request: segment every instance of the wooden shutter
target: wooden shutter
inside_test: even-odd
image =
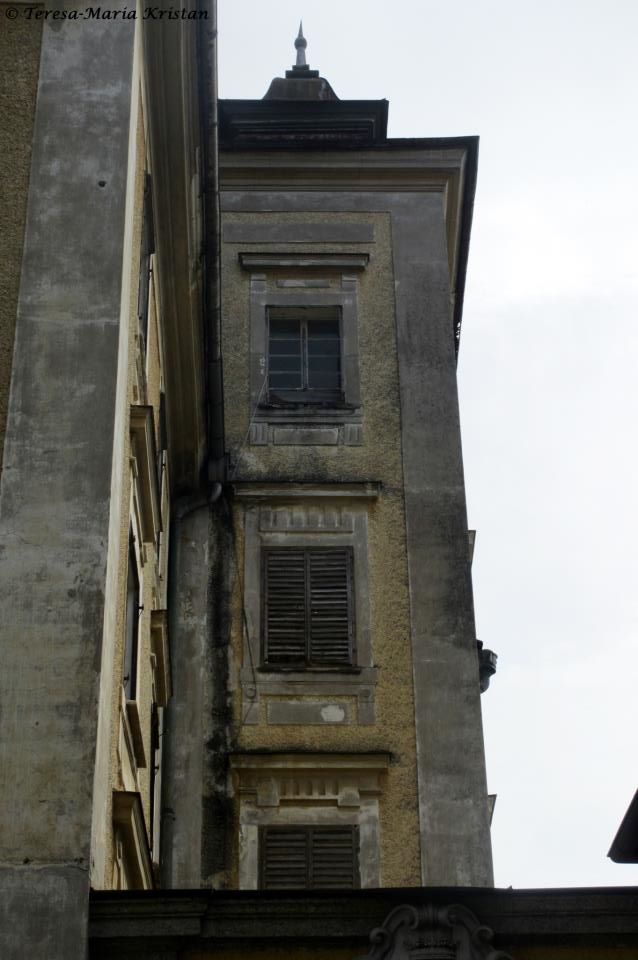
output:
[[[314,664],[349,664],[353,663],[352,568],[352,551],[348,548],[330,548],[326,549],[312,549],[308,551],[310,662]]]
[[[309,889],[352,889],[359,886],[358,869],[358,832],[355,827],[342,826],[338,827],[327,827],[311,828]]]
[[[260,887],[264,889],[352,889],[359,886],[358,862],[358,828],[353,826],[315,827],[265,827],[260,829]]]
[[[307,888],[308,878],[308,829],[303,827],[295,828],[266,827],[260,830],[260,844],[261,888],[266,889]]]
[[[264,659],[267,664],[279,665],[305,663],[306,659],[306,559],[304,550],[284,549],[265,550],[264,561],[264,589],[262,595],[264,602]]]
[[[351,548],[307,548],[303,549],[275,548],[265,550],[263,562],[263,616],[264,662],[271,665],[349,665],[354,662],[353,565]]]

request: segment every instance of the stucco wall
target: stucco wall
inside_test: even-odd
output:
[[[103,877],[94,877],[94,886],[109,887],[114,883],[114,842],[111,799],[113,790],[131,790],[131,771],[141,796],[147,835],[151,837],[151,709],[153,700],[150,633],[151,611],[159,607],[156,544],[141,542],[140,532],[133,523],[139,567],[141,612],[139,618],[138,637],[137,700],[147,766],[125,772],[128,762],[122,740],[122,683],[124,655],[129,532],[132,509],[131,443],[127,415],[123,446],[122,472],[119,501],[111,503],[119,518],[119,554],[117,560],[117,592],[115,626],[113,641],[113,680],[110,701],[110,761],[107,791],[109,799],[103,826],[103,840],[107,853]],[[158,320],[153,296],[149,305],[148,334],[148,349],[144,365],[140,359],[138,344],[138,285],[143,214],[144,180],[146,153],[143,117],[140,97],[136,123],[135,147],[131,184],[134,194],[131,239],[129,252],[132,279],[128,299],[128,316],[127,411],[131,404],[151,404],[154,409],[154,421],[156,436],[159,417],[160,362],[158,334]]]
[[[94,767],[101,663],[117,384],[131,94],[132,33],[127,25],[85,23],[65,26],[48,20],[43,24],[37,111],[34,120],[30,179],[0,499],[0,589],[3,599],[0,633],[3,652],[0,737],[1,847],[3,890],[0,926],[0,953],[8,958],[30,955],[81,957],[87,916]],[[4,17],[2,31],[21,58],[34,41],[27,37],[21,47]],[[36,893],[28,904],[21,894],[30,884]]]
[[[0,3],[0,16],[4,25],[0,35],[0,115],[3,119],[0,131],[0,232],[3,242],[3,254],[0,260],[0,470],[1,472],[16,316],[20,279],[31,157],[31,150],[39,68],[41,37],[41,21],[9,20],[4,17],[5,7]]]
[[[266,723],[266,710],[262,706],[257,725],[242,725],[246,710],[235,679],[234,718],[237,750],[326,751],[358,752],[387,751],[393,756],[380,799],[381,885],[408,886],[420,883],[416,786],[416,765],[409,618],[402,469],[390,225],[387,215],[268,213],[259,215],[259,224],[331,223],[338,234],[341,224],[374,224],[375,244],[303,244],[303,253],[370,253],[371,264],[358,275],[358,337],[363,420],[362,445],[308,446],[255,446],[246,441],[251,413],[249,390],[250,289],[249,274],[241,268],[237,253],[255,245],[224,243],[222,285],[227,445],[231,452],[231,477],[237,481],[260,479],[322,482],[375,480],[382,483],[382,496],[368,508],[369,601],[372,627],[373,662],[380,673],[375,695],[376,723],[364,726],[354,722],[342,725],[283,726]],[[289,269],[267,270],[267,289],[277,291],[277,280],[321,276],[340,280],[340,271]],[[241,589],[239,585],[234,596],[233,660],[236,670],[242,664]],[[241,581],[244,567],[243,542],[244,517],[241,505],[234,505],[236,567]],[[225,214],[223,225],[256,222],[253,215]],[[259,251],[299,252],[299,247],[282,244],[262,244]]]

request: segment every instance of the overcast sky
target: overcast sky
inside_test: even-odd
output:
[[[479,174],[464,313],[459,372],[469,524],[478,530],[473,572],[478,636],[499,655],[499,670],[483,701],[489,790],[498,794],[492,830],[497,886],[544,886],[638,884],[638,866],[613,865],[605,856],[638,782],[637,746],[638,594],[638,464],[637,183],[638,3],[634,0],[471,0],[440,2],[401,0],[219,0],[220,96],[260,99],[271,80],[294,62],[293,39],[303,16],[308,58],[343,99],[390,99],[389,133],[391,137],[480,135]]]

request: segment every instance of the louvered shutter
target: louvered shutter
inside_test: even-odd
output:
[[[311,664],[351,664],[353,660],[352,552],[349,548],[332,549],[312,549],[308,551],[309,609],[309,656]]]
[[[354,617],[352,548],[274,548],[263,551],[263,658],[267,665],[331,666],[350,665],[354,662]]]
[[[358,887],[358,832],[356,827],[312,828],[310,840],[311,845],[310,854],[309,889],[350,889]]]
[[[264,657],[267,664],[278,664],[305,663],[307,654],[306,633],[306,559],[304,550],[275,549],[265,551],[264,570]]]
[[[358,860],[358,828],[351,826],[336,826],[332,827],[265,827],[260,829],[260,886],[264,889],[352,889],[359,886]]]
[[[293,888],[306,889],[308,885],[309,833],[307,827],[289,828],[266,827],[260,830],[260,853],[261,879],[260,886],[264,889],[288,889]]]

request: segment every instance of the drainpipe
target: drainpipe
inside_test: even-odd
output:
[[[208,483],[225,482],[226,468],[222,379],[220,274],[220,219],[218,185],[218,126],[216,58],[215,54],[217,30],[216,0],[198,0],[197,8],[208,15],[200,21],[198,36],[198,80],[202,118],[204,214],[204,334],[206,368],[205,375],[207,426],[207,462],[206,479]]]

